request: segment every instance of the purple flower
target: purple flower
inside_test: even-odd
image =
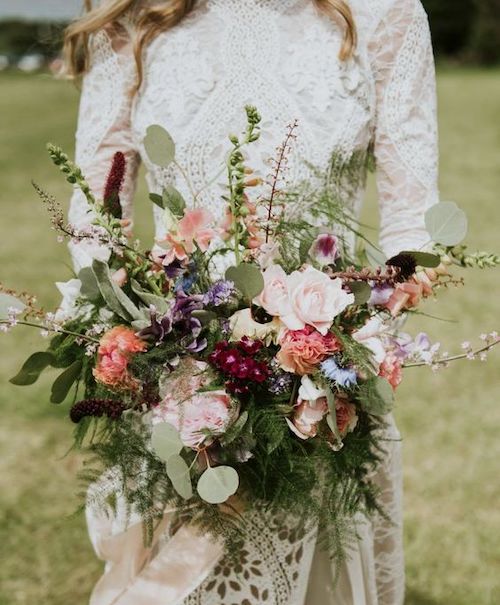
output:
[[[158,318],[156,309],[153,305],[150,310],[151,325],[139,332],[139,338],[151,339],[155,342],[162,342],[166,336],[172,332],[172,317],[170,313],[168,313],[161,318]]]
[[[278,395],[285,393],[291,390],[293,383],[293,374],[286,372],[282,372],[278,374],[270,376],[268,380],[268,388],[269,392],[273,394]]]
[[[351,368],[341,368],[334,357],[330,357],[322,362],[320,365],[322,371],[325,377],[342,387],[348,388],[357,385],[357,373]]]
[[[234,282],[221,280],[215,283],[208,291],[205,295],[204,299],[204,303],[208,305],[217,306],[223,305],[229,301],[231,297],[234,293]]]
[[[338,243],[338,239],[334,234],[324,233],[317,236],[311,247],[309,254],[314,259],[322,266],[334,264],[340,255]]]
[[[389,300],[394,290],[391,286],[383,285],[379,286],[372,287],[372,291],[368,304],[374,306],[384,306]]]
[[[173,262],[168,265],[164,266],[165,273],[169,279],[175,279],[179,277],[185,273],[186,269],[186,261],[182,261],[174,258]]]

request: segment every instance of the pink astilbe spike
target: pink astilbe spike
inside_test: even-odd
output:
[[[104,209],[107,213],[118,219],[122,219],[122,210],[120,202],[120,194],[123,184],[126,171],[126,160],[124,154],[121,152],[116,152],[114,156],[111,168],[108,176],[106,182],[103,199]]]

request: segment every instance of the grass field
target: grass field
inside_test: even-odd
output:
[[[405,443],[407,605],[492,605],[500,603],[500,437],[500,351],[494,352],[486,364],[468,361],[435,375],[426,370],[409,370],[399,395],[397,414]],[[80,460],[73,454],[64,457],[70,443],[67,407],[48,404],[49,380],[23,390],[6,383],[26,355],[44,346],[37,333],[21,329],[0,339],[0,605],[83,605],[100,571],[87,539],[83,517],[71,515],[77,506],[75,474]],[[66,248],[56,243],[46,215],[29,183],[32,178],[64,202],[71,193],[44,153],[44,142],[51,140],[71,151],[78,93],[70,85],[42,76],[0,75],[0,282],[38,293],[40,302],[48,308],[59,300],[52,282],[70,277]],[[469,211],[471,226],[469,240],[472,246],[500,252],[500,72],[452,70],[439,73],[441,144],[441,199],[454,199]],[[500,271],[470,273],[466,290],[449,292],[440,306],[428,305],[428,312],[458,320],[453,323],[418,319],[412,327],[427,329],[450,350],[458,349],[461,341],[499,327]],[[139,234],[146,239],[151,232],[150,210],[145,196],[138,195],[137,212]],[[370,190],[366,219],[376,224],[374,194]]]

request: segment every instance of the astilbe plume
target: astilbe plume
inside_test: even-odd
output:
[[[116,152],[113,158],[112,165],[106,182],[103,199],[104,208],[105,212],[118,219],[122,219],[122,209],[120,201],[120,193],[123,186],[126,170],[126,160],[124,154],[121,152]]]

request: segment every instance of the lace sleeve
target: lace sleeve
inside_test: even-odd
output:
[[[438,167],[435,74],[433,55],[427,16],[419,0],[390,0],[390,6],[376,28],[370,43],[370,52],[375,79],[377,100],[377,112],[375,136],[375,150],[381,225],[380,244],[386,254],[391,256],[405,249],[418,249],[429,241],[424,224],[424,215],[427,208],[438,201],[437,171]]]
[[[91,39],[91,66],[83,81],[76,139],[76,162],[81,168],[97,198],[101,197],[114,154],[119,150],[125,154],[127,162],[125,182],[120,196],[124,218],[132,219],[132,200],[135,189],[139,157],[131,132],[130,119],[132,100],[131,92],[135,75],[135,64],[132,56],[130,39],[125,31],[120,29],[112,32],[100,31]],[[88,242],[69,245],[76,271],[90,264],[94,258],[107,259],[108,251],[104,248]],[[84,197],[79,190],[75,190],[70,207],[69,222],[81,229],[92,222],[92,214]]]

